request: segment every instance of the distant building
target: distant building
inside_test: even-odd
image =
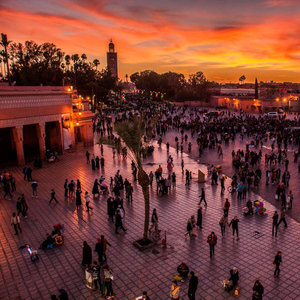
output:
[[[114,78],[118,79],[118,73],[117,56],[117,52],[115,52],[114,43],[113,45],[112,39],[111,42],[109,44],[109,50],[107,53],[107,66],[111,73]]]

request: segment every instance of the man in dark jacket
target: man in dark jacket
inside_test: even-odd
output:
[[[185,263],[183,261],[177,268],[177,270],[179,274],[182,278],[183,280],[187,279],[189,273],[189,269]]]
[[[262,300],[262,296],[264,292],[264,289],[262,285],[258,279],[255,282],[254,286],[253,287],[253,296],[252,300]]]
[[[190,272],[191,276],[190,281],[189,280],[188,296],[189,300],[195,300],[195,294],[197,289],[198,283],[198,277],[194,275],[194,272],[192,271]]]
[[[231,221],[229,225],[230,227],[232,224],[233,234],[233,239],[234,237],[235,232],[236,232],[237,238],[239,241],[238,230],[238,224],[239,220],[236,215]]]

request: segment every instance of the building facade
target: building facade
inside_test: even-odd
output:
[[[53,152],[63,153],[68,149],[75,147],[76,140],[74,127],[82,127],[82,135],[86,145],[93,144],[92,117],[89,112],[79,115],[80,111],[74,113],[72,100],[74,92],[67,88],[63,87],[18,87],[0,86],[0,147],[1,151],[0,160],[0,165],[9,162],[16,162],[21,166],[37,157],[44,159],[46,150]],[[73,121],[75,115],[76,122]]]

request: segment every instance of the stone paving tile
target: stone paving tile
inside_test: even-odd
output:
[[[244,217],[241,212],[245,202],[238,202],[233,195],[227,194],[221,198],[219,187],[196,183],[197,164],[183,153],[187,168],[192,169],[194,178],[189,188],[184,185],[184,178],[179,171],[181,158],[171,149],[174,160],[178,186],[167,196],[158,197],[154,186],[150,193],[151,199],[151,209],[157,207],[160,227],[168,232],[167,241],[171,248],[162,249],[158,244],[156,248],[159,252],[156,256],[149,249],[143,253],[132,246],[132,242],[142,235],[144,209],[141,190],[136,182],[133,183],[134,190],[133,204],[123,203],[126,211],[125,224],[129,231],[115,236],[113,224],[108,220],[106,213],[106,197],[101,196],[92,200],[93,212],[88,215],[84,209],[77,211],[75,207],[75,200],[63,200],[63,183],[65,179],[81,179],[83,189],[91,192],[93,181],[103,173],[107,183],[119,168],[123,177],[132,180],[130,161],[116,158],[113,162],[111,150],[105,147],[105,167],[103,171],[92,171],[90,166],[85,164],[85,149],[62,156],[57,163],[44,165],[43,169],[33,171],[33,178],[38,180],[38,199],[32,198],[30,184],[22,179],[22,168],[14,167],[9,169],[17,179],[17,193],[25,193],[29,207],[27,219],[21,218],[23,234],[16,237],[10,223],[10,217],[15,207],[15,201],[0,200],[0,238],[1,244],[0,251],[1,274],[5,287],[0,299],[13,299],[17,294],[26,299],[47,299],[60,288],[65,288],[72,299],[99,299],[99,293],[93,293],[84,286],[84,270],[80,267],[83,240],[87,240],[93,249],[97,238],[103,233],[113,246],[108,248],[108,262],[115,276],[114,287],[118,299],[132,299],[146,289],[151,299],[168,299],[171,281],[176,272],[177,265],[182,261],[186,262],[199,278],[199,287],[196,299],[234,299],[235,297],[223,290],[220,282],[228,276],[230,268],[237,267],[240,273],[241,299],[251,299],[253,282],[258,276],[265,287],[265,299],[296,299],[300,293],[298,284],[300,267],[295,261],[300,251],[297,238],[291,238],[291,234],[299,236],[299,223],[287,217],[289,228],[279,227],[277,240],[271,237],[271,217],[275,207],[266,203],[269,215]],[[58,221],[66,225],[65,244],[52,250],[40,251],[40,261],[33,264],[26,253],[18,249],[21,244],[29,243],[37,248],[47,234]],[[187,220],[192,214],[196,214],[199,191],[204,186],[207,193],[208,208],[203,211],[203,230],[197,230],[198,235],[192,242],[184,237]],[[218,222],[222,214],[222,209],[225,196],[229,198],[232,205],[229,214],[229,219],[237,214],[240,220],[240,240],[232,239],[230,227],[227,230],[225,238],[221,238]],[[165,174],[167,154],[164,145],[161,149],[156,146],[154,157],[145,159],[145,169],[149,172],[162,164]],[[282,278],[274,280],[272,263],[275,253],[279,249],[283,250]],[[209,250],[206,241],[207,235],[214,230],[219,238],[214,259],[209,260]],[[59,204],[48,204],[51,188],[55,188]],[[182,299],[187,299],[187,282],[182,284]],[[256,229],[264,234],[260,239],[253,238],[252,234]],[[95,146],[88,151],[99,154],[99,147]],[[250,193],[251,199],[260,199],[254,193]],[[156,165],[146,165],[154,161]]]

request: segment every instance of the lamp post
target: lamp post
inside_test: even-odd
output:
[[[2,33],[1,33],[1,44],[4,48],[5,52],[5,55],[7,67],[7,73],[9,85],[10,86],[12,85],[11,80],[10,72],[9,68],[8,55],[7,49],[8,45],[12,42],[7,40],[7,35]]]

